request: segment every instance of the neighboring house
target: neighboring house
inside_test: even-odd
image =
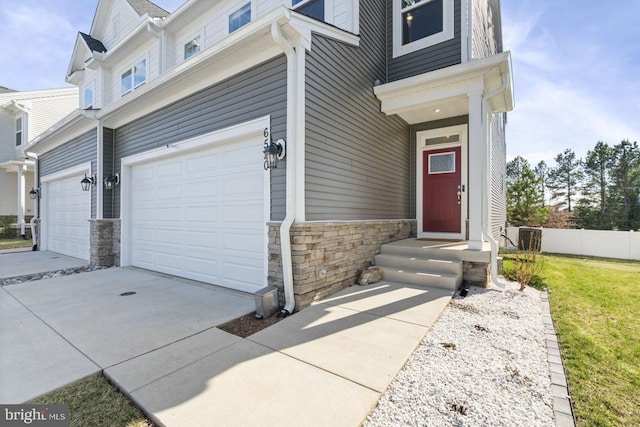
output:
[[[76,256],[98,264],[131,265],[250,292],[272,283],[284,289],[289,313],[295,301],[300,307],[353,283],[358,271],[370,264],[382,243],[410,237],[464,240],[472,261],[480,260],[486,282],[489,256],[505,224],[505,113],[513,108],[510,53],[503,52],[499,0],[251,0],[190,0],[170,14],[146,0],[99,0],[91,31],[78,35],[66,79],[80,88],[80,110],[40,137],[28,149],[38,155],[38,179],[42,189],[41,248]],[[285,144],[277,168],[263,170],[263,149],[282,139]],[[81,179],[91,191],[81,192]]]
[[[24,149],[30,141],[45,131],[77,107],[78,88],[74,88],[43,90],[19,92],[0,86],[0,217],[9,217],[16,221],[21,235],[26,236],[26,222],[33,216],[34,204],[28,195],[34,186],[34,159],[25,154]]]

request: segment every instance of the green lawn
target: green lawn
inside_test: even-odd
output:
[[[629,262],[613,260],[556,256],[545,256],[544,269],[540,276],[549,290],[552,313],[562,349],[562,354],[574,403],[578,426],[640,426],[640,262]]]
[[[0,238],[0,249],[8,249],[17,248],[32,247],[32,239],[26,239],[18,238]]]
[[[153,425],[136,406],[114,387],[103,377],[99,376],[86,379],[75,384],[57,390],[32,401],[31,403],[40,404],[68,404],[70,408],[70,427],[88,426],[97,427],[105,426],[114,427],[147,427]]]

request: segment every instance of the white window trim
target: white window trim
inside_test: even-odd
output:
[[[182,60],[185,61],[199,54],[203,49],[204,38],[201,33],[200,31],[187,39],[183,44],[182,42]],[[197,40],[195,39],[199,39],[199,47],[200,47],[199,51],[194,53],[190,56],[189,57],[185,57],[186,55],[186,51],[185,51],[187,44],[191,43],[191,42]]]
[[[123,96],[134,91],[141,86],[148,82],[149,78],[149,60],[148,55],[133,62],[130,66],[123,69],[119,75],[120,91],[120,95]],[[135,67],[144,61],[145,63],[145,79],[143,82],[136,85],[135,82]],[[125,92],[122,92],[122,76],[129,71],[131,72],[131,89]]]
[[[245,26],[248,25],[255,20],[256,16],[254,16],[257,12],[256,13],[255,0],[249,0],[245,3],[244,3],[239,7],[228,14],[227,19],[227,30],[229,35],[239,30]],[[230,28],[230,20],[232,15],[241,11],[249,3],[250,18],[249,22],[239,27],[232,31]]]
[[[334,7],[334,0],[324,0],[324,22],[332,24],[334,23],[334,15],[333,11]],[[296,10],[310,3],[315,0],[303,0],[298,3],[294,5],[292,0],[291,0],[289,5],[292,10]]]
[[[443,42],[454,38],[454,0],[443,0],[443,31],[405,45],[402,44],[402,11],[401,0],[393,0],[393,58],[408,54]],[[416,5],[416,7],[426,4],[430,0],[426,0],[421,4]]]
[[[26,115],[23,111],[14,116],[14,136],[13,140],[15,144],[17,134],[20,132],[21,141],[19,145],[16,143],[15,148],[26,144],[26,119],[27,121]],[[16,122],[21,118],[21,129],[17,129]]]
[[[90,108],[94,108],[96,107],[95,98],[96,93],[95,88],[95,82],[91,82],[91,83],[85,86],[83,92],[83,108],[86,109]],[[90,89],[92,93],[92,101],[91,105],[87,105],[86,98],[86,91]]]
[[[451,151],[453,152],[446,152],[433,154],[429,154],[428,156],[429,160],[428,169],[428,174],[433,175],[441,174],[456,173],[456,167],[455,169],[456,162],[455,151]],[[434,156],[441,156],[443,155],[453,155],[453,168],[452,170],[440,171],[432,171],[431,164],[431,158]]]

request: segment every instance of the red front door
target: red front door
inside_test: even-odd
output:
[[[461,233],[461,147],[454,147],[445,149],[427,150],[423,151],[423,233]]]

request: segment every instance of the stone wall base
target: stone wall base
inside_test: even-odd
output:
[[[292,225],[290,235],[293,271],[293,282],[296,307],[303,308],[344,288],[355,284],[358,274],[372,263],[374,256],[379,252],[382,244],[415,236],[416,220],[380,220],[376,221],[313,222],[296,223]],[[269,284],[278,287],[282,305],[284,303],[283,278],[280,237],[280,223],[269,223],[269,267],[268,278]]]
[[[98,266],[110,266],[119,265],[120,261],[120,219],[90,219],[90,264]]]
[[[491,281],[490,263],[480,262],[463,261],[463,279],[473,286],[484,287],[486,288]]]

